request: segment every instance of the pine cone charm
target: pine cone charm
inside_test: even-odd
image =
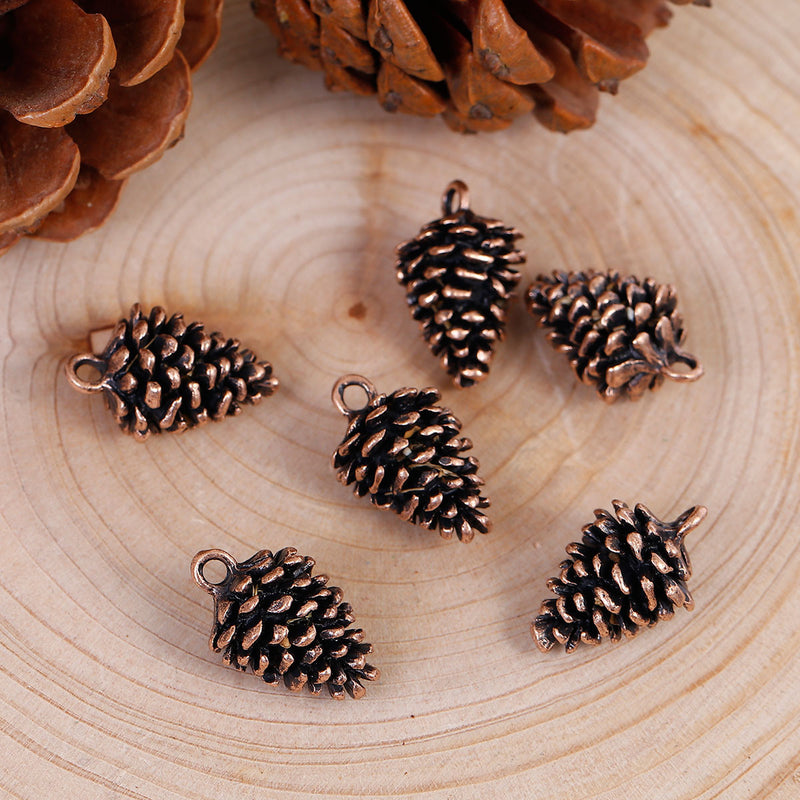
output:
[[[191,73],[213,48],[218,35],[222,0],[161,0],[157,2],[111,2],[107,0],[0,0],[0,254],[27,234],[58,241],[67,241],[101,225],[114,209],[127,177],[154,162],[181,137],[192,99]]]
[[[82,354],[72,357],[66,365],[66,374],[73,387],[85,393],[103,392],[107,404],[123,431],[143,442],[153,433],[182,431],[209,421],[240,413],[242,405],[256,403],[276,390],[278,383],[268,362],[259,362],[250,350],[241,350],[239,340],[227,338],[217,332],[207,334],[200,322],[185,323],[181,314],[168,317],[163,308],[155,307],[147,316],[136,303],[127,318],[119,321],[107,346],[101,355]],[[77,375],[82,366],[91,366],[100,372],[100,378],[95,381],[84,380]]]
[[[295,692],[307,687],[311,694],[319,695],[325,686],[334,699],[344,699],[345,692],[355,699],[363,698],[366,692],[361,682],[378,680],[380,671],[365,661],[373,647],[364,641],[364,631],[349,627],[354,621],[351,605],[342,602],[342,589],[327,586],[327,575],[311,576],[315,560],[298,554],[294,548],[285,548],[274,554],[263,549],[244,562],[238,564],[229,553],[216,549],[199,552],[191,563],[194,580],[214,598],[214,622],[209,644],[213,652],[222,652],[224,663],[242,671],[250,670],[267,684],[275,686],[282,680],[287,688]],[[211,561],[223,562],[228,572],[221,583],[210,583],[203,574],[204,567]]]
[[[506,309],[512,292],[521,278],[513,265],[525,262],[525,254],[514,246],[522,234],[498,221],[481,217],[470,210],[467,186],[459,180],[449,185],[443,197],[443,218],[430,223],[422,229],[416,238],[398,247],[397,279],[405,288],[412,315],[421,325],[425,339],[457,386],[468,387],[486,378],[494,352],[494,344],[504,337]]]
[[[658,388],[666,377],[679,382],[693,382],[703,376],[703,368],[696,358],[681,349],[684,336],[682,318],[676,310],[677,296],[672,286],[632,277],[621,278],[617,272],[602,273],[588,272],[555,272],[552,277],[540,276],[529,288],[526,298],[528,309],[549,332],[547,336],[553,347],[566,354],[579,380],[595,387],[604,400],[612,402],[624,394],[635,401],[647,390]],[[677,364],[687,365],[688,371],[676,369]]]
[[[706,518],[707,508],[695,505],[670,524],[660,521],[643,505],[637,504],[632,512],[626,504],[615,500],[613,504],[617,517],[604,510],[595,510],[595,522],[585,525],[581,543],[572,543],[565,549],[570,558],[562,562],[560,576],[549,580],[547,584],[557,598],[545,600],[531,628],[532,635],[540,650],[547,653],[556,643],[564,645],[567,652],[572,652],[580,643],[599,644],[603,637],[618,641],[622,635],[632,637],[641,629],[673,616],[675,607],[683,607],[691,611],[695,605],[686,583],[691,574],[691,565],[684,544],[685,537]]]
[[[372,503],[380,508],[391,509],[403,519],[429,529],[438,529],[442,538],[451,539],[454,535],[464,542],[472,541],[475,532],[488,533],[492,524],[481,510],[490,506],[489,500],[479,494],[483,482],[477,474],[479,463],[474,457],[462,455],[473,446],[470,440],[459,436],[461,422],[447,409],[436,404],[440,398],[438,390],[405,388],[388,395],[378,394],[374,386],[362,376],[348,375],[340,379],[334,387],[333,400],[338,409],[349,418],[349,425],[343,441],[333,454],[332,463],[342,484],[354,486],[354,493],[360,497],[369,496]],[[351,386],[360,386],[368,394],[368,403],[363,409],[351,409],[344,403],[344,391]]]
[[[327,88],[377,96],[384,110],[430,117],[441,114],[450,127],[459,131],[499,130],[510,125],[514,119],[533,110],[541,123],[554,130],[567,131],[593,125],[601,91],[616,92],[620,82],[645,67],[649,54],[644,38],[655,28],[667,25],[672,13],[666,0],[424,0],[251,0],[254,13],[269,26],[278,39],[281,56],[324,73]],[[675,4],[709,5],[711,0],[671,0]]]

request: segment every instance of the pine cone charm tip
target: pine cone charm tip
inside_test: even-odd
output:
[[[343,440],[332,456],[332,466],[343,484],[352,485],[356,496],[369,498],[376,507],[392,510],[403,519],[428,529],[437,529],[443,538],[470,542],[476,533],[489,533],[492,524],[482,510],[490,505],[489,500],[480,494],[483,482],[478,475],[479,461],[465,454],[473,445],[468,438],[460,436],[461,423],[450,410],[438,405],[440,395],[436,389],[403,388],[389,395],[379,394],[372,383],[362,376],[348,375],[341,378],[333,387],[333,403],[350,421]],[[345,390],[359,386],[367,394],[367,405],[356,410],[344,401]]]
[[[694,608],[694,601],[686,585],[691,573],[691,564],[685,546],[685,537],[706,518],[707,508],[695,505],[670,524],[659,520],[641,503],[632,510],[623,502],[614,500],[614,515],[602,509],[595,510],[595,521],[584,527],[582,541],[567,545],[568,558],[562,562],[560,575],[549,580],[547,585],[557,598],[545,600],[531,627],[532,636],[540,651],[546,652],[561,643],[570,654],[582,643],[597,645],[605,637],[614,641],[635,636],[641,629],[673,616],[675,607]]]
[[[411,314],[420,324],[424,338],[456,386],[463,388],[472,386],[488,377],[496,343],[504,338],[507,306],[520,279],[516,265],[524,263],[526,254],[514,246],[522,234],[498,221],[479,216],[470,209],[469,190],[462,181],[454,181],[447,187],[442,200],[443,217],[426,225],[415,238],[397,247],[397,280],[405,289]]]
[[[98,355],[86,353],[73,356],[65,365],[66,376],[74,388],[84,393],[103,393],[108,407],[124,432],[131,434],[137,441],[144,441],[152,434],[164,432],[181,432],[204,423],[240,413],[243,405],[256,403],[276,390],[279,384],[269,362],[257,360],[253,352],[240,348],[239,340],[226,338],[218,332],[206,333],[203,324],[198,322],[186,323],[180,313],[169,317],[162,307],[155,307],[146,315],[136,303],[127,317],[119,321],[103,353]],[[97,380],[82,379],[78,373],[85,365],[93,368],[100,374]]]
[[[313,575],[314,559],[301,555],[293,548],[285,548],[274,554],[263,549],[239,564],[225,550],[213,549],[199,552],[192,561],[192,574],[196,583],[214,598],[214,620],[209,645],[212,652],[223,653],[223,662],[241,671],[249,671],[269,685],[277,685],[282,681],[290,691],[299,692],[306,686],[312,695],[320,695],[326,686],[333,699],[344,699],[346,694],[355,699],[364,698],[366,691],[361,681],[378,681],[381,672],[365,661],[373,647],[364,641],[364,631],[350,627],[354,620],[351,606],[343,601],[343,593],[340,588],[327,585],[327,575]],[[221,562],[227,571],[221,583],[211,583],[203,573],[209,562]]]
[[[549,330],[547,337],[553,347],[565,353],[578,379],[595,388],[605,401],[613,402],[623,395],[633,400],[639,399],[647,389],[657,389],[667,377],[675,382],[692,382],[702,377],[704,370],[698,359],[681,348],[685,333],[681,316],[677,310],[677,293],[671,285],[657,283],[649,278],[642,281],[633,276],[625,277],[614,271],[603,273],[589,271],[555,272],[550,276],[540,275],[526,292],[526,303],[529,311]]]

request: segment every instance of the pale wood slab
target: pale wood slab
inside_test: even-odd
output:
[[[66,247],[28,241],[0,262],[0,403],[0,607],[0,786],[4,797],[206,799],[391,797],[652,800],[800,796],[800,586],[799,511],[800,254],[800,5],[794,0],[720,2],[715,9],[678,8],[671,29],[653,35],[651,65],[605,102],[596,129],[563,139],[524,122],[503,134],[458,138],[436,122],[389,117],[368,100],[326,94],[317,76],[278,60],[268,30],[252,21],[245,0],[232,1],[219,49],[197,76],[195,105],[184,142],[132,181],[113,220],[99,232]],[[356,500],[334,480],[327,461],[345,428],[328,395],[339,374],[359,370],[383,388],[447,383],[417,334],[394,277],[392,247],[437,215],[439,192],[456,176],[471,184],[475,209],[517,225],[527,233],[528,276],[552,268],[617,267],[677,283],[689,333],[687,346],[704,360],[708,375],[692,386],[670,385],[639,403],[607,407],[575,380],[518,303],[492,377],[478,389],[444,392],[474,441],[493,498],[494,533],[469,545],[449,544]],[[211,602],[190,580],[189,559],[200,548],[220,546],[240,557],[289,544],[308,552],[346,593],[375,646],[384,679],[359,703],[291,696],[227,669],[207,649]],[[140,446],[118,433],[99,399],[75,394],[61,377],[61,359],[85,346],[85,331],[114,321],[136,300],[178,310],[238,337],[275,365],[280,393],[236,420]],[[669,517],[700,501],[711,513],[691,541],[697,609],[621,645],[542,656],[527,631],[568,540],[615,496]]]

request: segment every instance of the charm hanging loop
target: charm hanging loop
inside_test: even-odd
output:
[[[213,596],[220,594],[225,590],[231,576],[237,568],[237,562],[229,553],[220,549],[210,549],[197,553],[193,560],[191,567],[193,577],[198,586]],[[207,564],[217,560],[225,565],[227,573],[224,579],[218,583],[209,582],[204,574],[204,569]]]
[[[462,211],[470,210],[470,193],[467,184],[460,180],[453,180],[447,187],[442,198],[442,211],[445,216],[450,216]]]
[[[66,376],[72,386],[79,391],[88,394],[96,393],[102,391],[106,386],[105,374],[107,366],[105,361],[90,353],[76,354],[68,360],[65,365],[65,370]],[[97,370],[100,374],[99,380],[93,381],[84,380],[78,376],[78,370],[84,366],[90,366]]]
[[[374,398],[378,396],[377,390],[373,383],[363,376],[356,374],[349,374],[341,377],[334,386],[332,392],[332,401],[338,410],[345,416],[351,416],[359,413],[365,409]],[[348,406],[344,399],[344,393],[349,387],[357,386],[364,390],[367,395],[367,402],[360,408],[352,408]]]
[[[676,382],[686,383],[695,381],[702,377],[704,373],[704,367],[695,357],[688,354],[681,353],[678,358],[669,364],[663,371],[664,376]],[[675,364],[684,364],[690,368],[686,372],[675,369]]]

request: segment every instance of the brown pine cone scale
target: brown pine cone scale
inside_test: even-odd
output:
[[[253,13],[269,25],[279,41],[279,52],[288,59],[324,72],[327,88],[376,95],[384,109],[426,116],[441,115],[452,128],[462,131],[497,130],[508,126],[517,117],[533,110],[542,124],[560,132],[589,126],[594,122],[599,91],[616,91],[620,82],[645,66],[649,54],[644,38],[656,27],[667,25],[672,14],[665,0],[421,0],[252,0]],[[677,4],[709,5],[709,0],[671,0]]]
[[[197,67],[215,44],[219,29],[222,0],[11,0],[0,3],[0,253],[26,234],[66,242],[101,225],[112,211],[127,176],[153,163],[182,136],[192,97],[190,70]]]

